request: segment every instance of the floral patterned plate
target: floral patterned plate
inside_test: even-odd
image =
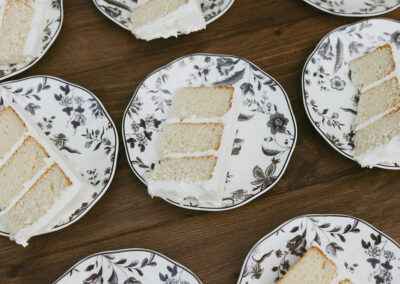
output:
[[[152,169],[161,158],[157,150],[157,143],[173,93],[177,88],[185,86],[208,86],[231,85],[240,90],[242,103],[238,120],[238,129],[232,152],[232,157],[227,176],[223,203],[222,207],[208,207],[193,201],[181,205],[171,200],[167,201],[178,206],[190,209],[213,211],[232,209],[243,205],[264,193],[274,186],[282,176],[287,166],[295,145],[297,137],[297,131],[295,119],[287,96],[284,90],[277,81],[247,60],[233,56],[204,54],[195,54],[180,58],[153,72],[141,83],[135,92],[125,112],[122,125],[123,129],[123,138],[128,160],[132,169],[142,182],[146,183],[143,174]]]
[[[104,107],[96,96],[86,89],[54,77],[46,76],[34,76],[19,80],[5,82],[0,84],[0,110],[2,108],[5,98],[1,96],[7,96],[5,90],[10,94],[15,103],[27,111],[45,134],[65,156],[79,166],[81,172],[94,187],[94,191],[89,194],[88,200],[83,200],[80,207],[64,216],[64,222],[52,228],[50,232],[59,230],[72,224],[84,216],[95,203],[101,198],[108,188],[114,175],[118,150],[118,137],[116,127]],[[8,236],[7,232],[0,228],[0,235]]]
[[[336,0],[332,1],[320,0],[303,0],[307,3],[325,12],[340,16],[354,17],[358,17],[375,16],[390,12],[400,6],[400,0]]]
[[[86,283],[135,284],[154,284],[158,283],[189,284],[201,284],[201,282],[190,270],[176,262],[157,252],[144,249],[124,249],[126,250],[111,251],[98,253],[85,258],[76,264],[57,280],[53,284]]]
[[[313,245],[318,246],[338,267],[340,276],[346,277],[357,283],[371,283],[381,284],[400,283],[400,246],[393,240],[364,221],[353,217],[342,215],[308,215],[297,217],[285,223],[260,240],[251,250],[245,261],[237,284],[272,284],[278,282],[296,261]]]
[[[337,151],[350,159],[354,159],[353,152],[354,148],[353,139],[352,124],[355,118],[359,95],[357,90],[353,86],[349,77],[349,61],[371,51],[379,46],[390,42],[400,49],[400,22],[388,19],[371,19],[344,26],[336,29],[323,38],[306,62],[303,71],[302,80],[303,98],[306,112],[313,125],[326,141]],[[386,164],[375,166],[381,168],[399,170],[400,166]]]
[[[94,3],[99,10],[108,18],[121,27],[127,30],[130,30],[128,26],[133,8],[141,1],[135,0],[93,0]],[[210,24],[224,14],[233,4],[234,0],[199,0],[204,17],[206,21],[206,24]]]
[[[12,64],[0,65],[0,81],[10,77],[18,74],[28,69],[38,62],[44,55],[53,43],[57,37],[61,29],[63,21],[63,0],[51,0],[51,7],[52,7],[50,15],[44,30],[43,37],[41,43],[41,52],[40,56],[34,59],[30,62],[20,63],[16,64]]]

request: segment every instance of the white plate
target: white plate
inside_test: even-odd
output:
[[[303,0],[307,3],[325,12],[336,15],[340,16],[355,17],[370,17],[380,15],[392,11],[400,6],[400,1],[396,0],[335,0],[331,1],[321,0]]]
[[[41,51],[40,55],[36,58],[29,62],[20,63],[16,64],[12,64],[0,65],[0,81],[4,80],[10,77],[18,74],[28,69],[34,65],[42,58],[53,43],[57,37],[61,29],[63,21],[63,0],[51,0],[52,5],[51,14],[50,12],[41,42]]]
[[[336,29],[323,38],[308,59],[303,69],[302,80],[303,99],[307,115],[316,129],[333,148],[346,157],[354,160],[354,152],[353,135],[351,127],[356,115],[356,110],[359,94],[349,78],[349,61],[371,51],[379,46],[390,42],[400,49],[400,23],[396,21],[387,19],[371,19],[344,26]],[[376,167],[396,170],[400,169],[398,165],[376,165]]]
[[[94,3],[99,10],[108,18],[121,27],[127,30],[130,30],[128,26],[133,8],[137,6],[138,0],[93,0]],[[207,24],[210,24],[224,14],[232,5],[235,0],[200,0],[202,11]]]
[[[160,283],[183,284],[201,284],[201,281],[190,270],[176,262],[157,252],[144,249],[127,249],[123,250],[111,251],[98,253],[85,258],[76,264],[57,280],[53,284],[88,283],[131,284],[151,284]]]
[[[305,252],[312,245],[318,245],[327,256],[334,261],[341,273],[355,282],[365,284],[371,283],[382,284],[400,283],[400,246],[393,240],[364,221],[353,217],[342,215],[324,215],[318,214],[297,217],[285,223],[260,240],[251,250],[245,261],[237,284],[275,284]]]
[[[153,72],[140,84],[133,96],[125,112],[122,125],[122,134],[128,159],[132,169],[142,182],[146,183],[142,175],[154,167],[161,158],[157,150],[157,141],[161,131],[162,123],[166,118],[167,109],[171,103],[172,94],[177,88],[187,86],[207,86],[232,85],[240,90],[242,103],[239,119],[239,126],[232,152],[232,157],[226,183],[223,207],[206,207],[193,201],[181,205],[171,200],[167,201],[178,206],[190,209],[217,211],[232,209],[243,205],[264,193],[273,187],[283,175],[295,146],[297,135],[296,122],[287,96],[284,90],[277,81],[250,62],[238,57],[226,55],[196,54],[180,58]]]
[[[71,225],[85,215],[89,210],[103,195],[109,187],[115,172],[118,149],[118,136],[116,128],[108,113],[97,97],[89,91],[81,87],[54,77],[46,76],[36,76],[18,80],[1,83],[0,88],[6,88],[13,96],[15,103],[27,111],[38,125],[61,152],[67,158],[79,166],[81,172],[95,188],[89,200],[82,200],[81,207],[69,216],[64,223],[51,229],[50,232],[56,231]],[[8,236],[8,232],[0,231],[0,235]],[[4,101],[0,96],[0,109]]]

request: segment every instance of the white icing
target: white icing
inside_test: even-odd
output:
[[[13,103],[11,97],[6,91],[7,95],[3,97],[6,106],[10,105],[25,123],[28,130],[25,136],[30,135],[42,145],[46,145],[44,147],[50,158],[46,160],[46,165],[57,163],[72,183],[65,191],[68,198],[65,199],[64,192],[62,196],[54,205],[58,205],[56,209],[49,210],[42,218],[27,228],[24,229],[22,233],[18,232],[15,237],[10,235],[10,238],[15,239],[17,243],[25,244],[30,237],[47,231],[55,225],[67,220],[68,217],[76,210],[80,208],[82,203],[90,197],[90,196],[95,190],[93,186],[89,184],[87,180],[78,172],[78,168],[70,161],[65,158],[62,154],[45,135],[41,129],[33,122],[31,120],[28,113],[17,105]],[[31,181],[25,184],[20,194],[22,196],[24,191],[26,192],[29,188],[28,186],[33,184],[34,180],[40,176],[36,175]],[[16,149],[15,144],[11,151]],[[57,215],[53,213],[57,211]],[[0,224],[4,227],[6,225]]]
[[[237,128],[237,118],[240,106],[239,94],[236,88],[233,95],[233,101],[231,109],[222,117],[218,119],[213,119],[213,121],[224,123],[224,129],[219,149],[217,151],[211,150],[204,152],[199,152],[193,153],[166,155],[169,157],[208,156],[206,155],[212,154],[218,158],[210,181],[192,183],[169,181],[148,181],[148,190],[150,195],[169,199],[182,204],[187,198],[194,198],[202,206],[221,206],[223,194],[225,187],[225,182],[231,155],[231,151]],[[191,122],[198,122],[194,118]]]
[[[173,36],[177,37],[179,33],[188,34],[195,31],[201,30],[206,28],[206,23],[202,12],[199,3],[195,0],[189,0],[187,4],[183,5],[176,10],[161,18],[152,23],[149,23],[135,29],[131,28],[132,33],[138,38],[143,39],[148,41],[153,39],[160,38],[167,38]]]

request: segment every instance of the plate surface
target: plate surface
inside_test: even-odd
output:
[[[359,219],[343,215],[318,215],[301,216],[288,221],[260,240],[252,249],[246,258],[237,284],[272,284],[278,282],[296,261],[313,245],[317,244],[328,257],[333,260],[343,274],[357,283],[379,283],[383,284],[400,283],[400,246],[396,242],[367,223]]]
[[[136,6],[139,1],[135,0],[93,0],[94,3],[99,10],[108,18],[126,30],[130,30],[128,26],[133,8]],[[225,13],[233,4],[234,0],[199,0],[206,23],[209,24],[217,19]]]
[[[132,169],[142,182],[146,183],[142,175],[153,168],[161,158],[157,150],[158,141],[172,96],[176,89],[186,86],[208,86],[231,85],[240,90],[242,104],[239,117],[238,129],[233,147],[225,189],[223,207],[204,207],[192,201],[184,204],[178,204],[171,200],[167,201],[179,206],[191,209],[214,211],[232,209],[245,204],[269,190],[278,181],[285,171],[296,142],[297,134],[296,122],[287,95],[279,83],[252,63],[237,57],[225,55],[195,54],[180,58],[150,74],[139,86],[135,92],[125,112],[123,120],[123,138],[128,160]]]
[[[42,58],[53,43],[57,37],[61,29],[63,21],[63,0],[51,0],[51,5],[52,9],[46,24],[41,42],[41,51],[40,56],[36,58],[29,62],[14,64],[10,64],[0,65],[0,81],[4,80],[10,77],[18,74],[28,69],[38,62]]]
[[[176,262],[157,252],[144,249],[128,249],[124,250],[112,251],[98,253],[90,256],[82,260],[76,264],[57,280],[53,284],[86,283],[138,284],[159,283],[184,284],[201,284],[201,281],[190,270]]]
[[[0,87],[8,90],[17,104],[31,114],[31,117],[61,152],[65,156],[79,166],[80,171],[96,189],[91,193],[90,200],[83,200],[81,207],[66,218],[65,222],[49,230],[56,231],[72,224],[84,216],[95,203],[99,200],[109,187],[115,172],[118,149],[118,134],[113,122],[104,107],[95,95],[83,88],[54,77],[46,76],[35,76],[19,80],[1,83]],[[9,236],[6,232],[0,231],[0,235]],[[0,108],[2,108],[3,100],[0,95]]]
[[[333,1],[319,0],[303,0],[307,3],[325,12],[340,16],[357,17],[375,16],[390,12],[400,6],[400,0],[337,0]]]
[[[396,21],[387,19],[371,19],[344,26],[336,29],[325,36],[312,53],[305,64],[302,76],[303,98],[307,114],[313,125],[326,141],[337,151],[350,159],[354,159],[354,153],[353,134],[351,128],[356,115],[356,111],[359,95],[357,89],[353,86],[349,77],[349,61],[371,51],[379,46],[390,42],[400,49],[400,23]],[[399,170],[400,166],[384,164],[375,166],[381,168]]]

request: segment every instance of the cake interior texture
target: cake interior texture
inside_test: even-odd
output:
[[[10,151],[13,146],[18,140],[22,138],[23,135],[27,130],[26,126],[11,107],[5,107],[0,113],[0,133],[1,137],[0,142],[0,159],[3,159],[5,155]]]
[[[278,283],[281,284],[332,284],[332,281],[336,278],[338,273],[336,265],[332,261],[328,259],[325,255],[319,248],[315,247],[311,247],[300,259],[284,276]]]
[[[400,103],[400,86],[397,77],[392,78],[387,80],[376,86],[371,88],[366,91],[361,93],[360,98],[358,105],[357,117],[355,123],[357,125],[366,122],[370,119],[384,112],[393,108]]]
[[[178,9],[179,7],[188,3],[188,0],[148,0],[150,1],[143,3],[145,4],[140,5],[134,9],[131,18],[131,28],[136,29],[141,27],[147,24],[152,23],[161,18]]]
[[[370,53],[364,56],[357,58],[350,62],[351,79],[353,83],[358,89],[362,89],[367,86],[378,80],[382,79],[386,76],[390,74],[395,68],[395,63],[393,59],[391,46],[387,44],[376,49]]]
[[[181,153],[188,153],[203,152],[211,150],[218,150],[223,132],[225,126],[221,123],[173,123],[169,124],[166,124],[164,128],[160,144],[160,151],[162,154]]]
[[[181,120],[194,117],[197,118],[216,118],[221,117],[227,113],[230,110],[231,106],[234,88],[221,86],[222,87],[197,87],[195,88],[191,87],[178,89],[174,96],[174,100],[169,112],[169,118],[177,118]]]
[[[1,221],[7,226],[11,235],[15,234],[22,229],[31,225],[45,215],[54,203],[60,198],[61,194],[67,190],[71,183],[60,167],[56,164],[54,164],[44,173],[30,189],[6,214],[1,217]]]
[[[5,1],[6,6],[0,28],[0,64],[15,63],[23,62],[29,59],[24,56],[25,43],[31,28],[31,22],[35,13],[34,4],[35,0],[13,0],[11,1]]]

